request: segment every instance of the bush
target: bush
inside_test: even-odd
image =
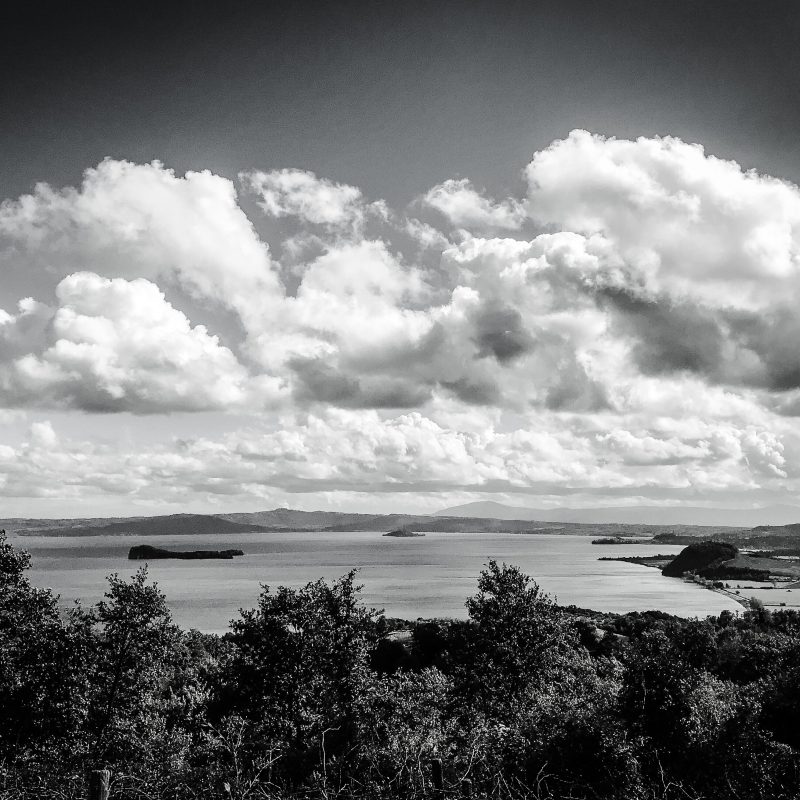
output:
[[[461,779],[470,778],[477,797],[597,800],[748,797],[787,800],[800,796],[800,739],[795,721],[800,708],[800,615],[792,611],[767,612],[757,601],[745,614],[698,621],[652,612],[611,615],[558,608],[519,568],[490,562],[480,576],[476,594],[467,600],[468,619],[410,623],[385,619],[363,605],[353,571],[334,582],[317,581],[299,589],[265,587],[255,609],[243,611],[224,637],[182,631],[172,624],[164,596],[142,570],[127,580],[111,575],[106,598],[94,608],[63,611],[52,594],[31,586],[26,576],[28,559],[0,538],[0,797],[82,799],[87,769],[108,766],[114,772],[114,798],[159,800],[333,798],[423,798],[431,795],[429,759],[442,758],[446,792],[456,797]],[[410,629],[402,644],[385,639],[388,630]]]

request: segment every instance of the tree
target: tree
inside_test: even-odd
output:
[[[482,711],[493,716],[501,716],[514,710],[521,696],[541,681],[551,679],[569,648],[575,645],[574,637],[561,614],[547,595],[542,593],[538,585],[516,567],[498,564],[492,559],[479,576],[477,594],[465,601],[472,627],[463,632],[467,638],[460,667],[460,684],[465,697],[472,696]]]
[[[33,587],[25,574],[30,564],[29,553],[13,548],[3,530],[0,534],[0,762],[13,776],[16,783],[33,789],[37,795],[44,796],[48,786],[58,785],[66,792],[71,785],[77,791],[81,778],[75,778],[75,766],[80,764],[84,749],[81,735],[86,715],[88,690],[88,665],[92,636],[90,618],[78,607],[63,613],[58,606],[58,597],[48,590]]]
[[[190,714],[191,694],[184,692],[177,694],[176,689],[190,683],[186,673],[196,667],[187,651],[186,638],[172,622],[165,598],[156,584],[147,583],[147,568],[143,567],[127,581],[114,574],[108,577],[109,589],[94,611],[95,645],[89,671],[91,690],[87,727],[88,754],[87,761],[90,768],[109,767],[123,779],[136,785],[137,791],[158,794],[165,787],[180,781],[191,742],[191,733],[186,724],[195,721]]]
[[[236,714],[253,723],[253,737],[259,740],[261,749],[282,749],[281,765],[283,777],[290,782],[301,781],[319,767],[324,756],[327,767],[344,752],[356,729],[356,701],[364,687],[369,669],[369,653],[376,640],[376,611],[362,606],[354,570],[330,584],[320,579],[300,589],[281,587],[275,592],[264,586],[256,610],[241,611],[241,618],[232,623],[233,656],[223,676],[222,684],[213,709],[215,718],[221,719],[228,714]]]
[[[432,757],[448,753],[452,738],[452,722],[446,718],[448,680],[436,668],[427,668],[418,673],[402,672],[392,675],[374,675],[368,682],[359,700],[358,723],[359,730],[357,744],[360,767],[364,774],[358,774],[359,783],[366,787],[366,796],[381,797],[423,796],[424,792],[424,776],[420,767]],[[469,769],[468,759],[459,759],[456,752],[456,766],[465,775]]]
[[[59,612],[58,597],[48,590],[33,587],[25,574],[30,565],[29,553],[14,549],[3,530],[0,534],[0,706],[3,712],[3,723],[0,727],[0,757],[13,757],[27,747],[40,748],[54,738],[70,735],[81,722],[84,707],[85,682],[89,632],[85,617],[78,609],[64,615]]]

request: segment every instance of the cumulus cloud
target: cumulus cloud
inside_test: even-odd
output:
[[[476,324],[476,343],[479,348],[478,357],[492,355],[502,364],[519,357],[533,347],[533,339],[527,331],[520,311],[510,306],[489,306],[480,311]]]
[[[707,155],[701,146],[670,137],[640,138],[633,140],[609,138],[578,130],[535,155],[525,171],[529,186],[528,211],[538,220],[586,235],[599,234],[607,238],[637,280],[649,291],[683,292],[716,308],[730,303],[740,307],[760,308],[797,293],[797,274],[800,263],[800,191],[791,183],[742,169],[737,163]]]
[[[471,230],[500,229],[498,230],[516,230],[521,228],[527,217],[523,204],[513,199],[496,202],[477,191],[468,179],[450,179],[431,188],[422,198],[423,203],[443,215],[453,227]]]
[[[542,491],[727,490],[790,486],[797,477],[800,449],[790,417],[800,414],[800,322],[800,189],[787,182],[748,171],[674,138],[613,139],[576,131],[535,154],[525,170],[527,197],[491,200],[464,178],[442,182],[400,214],[365,198],[360,189],[296,169],[243,172],[240,186],[269,218],[270,250],[240,205],[234,183],[204,170],[178,175],[158,162],[142,165],[108,159],[87,172],[77,189],[39,185],[32,194],[0,204],[0,266],[32,281],[29,295],[0,313],[0,401],[4,406],[142,413],[218,410],[257,415],[267,407],[284,415],[274,427],[130,452],[128,468],[148,477],[159,473],[192,491],[224,494],[373,489],[377,491]],[[89,448],[93,469],[86,486],[146,496],[148,485],[110,477],[102,452]],[[41,427],[14,456],[35,473],[32,455],[50,434]],[[74,468],[72,447],[53,429],[52,447]],[[17,472],[4,483],[17,491],[23,479]],[[226,312],[224,338],[214,325]]]
[[[33,193],[0,204],[0,256],[7,269],[32,270],[62,277],[85,269],[109,277],[175,280],[203,299],[218,301],[245,315],[269,307],[273,297],[282,291],[266,245],[259,239],[251,222],[238,204],[234,183],[207,170],[186,173],[182,178],[158,162],[143,164],[107,159],[85,172],[80,188],[57,189],[40,182]]]
[[[242,407],[248,393],[247,374],[234,355],[201,325],[193,327],[185,316],[170,305],[155,285],[144,279],[107,279],[92,273],[75,273],[62,280],[57,287],[58,308],[49,309],[45,345],[37,348],[37,341],[27,340],[30,351],[0,366],[0,392],[6,404],[21,406],[66,406],[91,411],[128,411],[142,412]],[[41,307],[29,302],[21,304],[19,315],[0,318],[0,342],[3,350],[19,347],[31,327],[29,317]]]
[[[800,331],[796,313],[784,305],[759,312],[729,307],[717,310],[682,297],[676,298],[663,294],[652,296],[616,289],[603,289],[599,294],[600,301],[609,307],[615,316],[614,329],[632,338],[631,354],[644,374],[671,373],[685,371],[698,373],[714,383],[758,387],[780,392],[796,389],[800,384],[800,354],[794,344]]]
[[[414,218],[405,219],[403,231],[423,250],[442,250],[448,247],[451,243],[449,239],[443,233],[433,226]]]
[[[360,223],[369,208],[358,190],[294,170],[250,174],[248,180],[266,210],[278,218],[291,214],[330,231],[315,236],[312,248],[293,246],[295,287],[288,293],[277,278],[279,270],[238,205],[232,183],[209,173],[188,173],[181,178],[159,164],[138,165],[108,160],[86,174],[81,189],[56,190],[41,184],[34,194],[3,205],[0,239],[8,244],[5,255],[13,264],[38,269],[44,260],[58,270],[87,263],[100,275],[180,282],[202,296],[202,303],[223,303],[238,312],[244,336],[238,345],[258,388],[286,385],[297,401],[355,407],[422,407],[437,393],[446,392],[470,404],[547,404],[552,408],[588,407],[603,393],[590,388],[595,380],[575,339],[579,328],[557,317],[555,282],[567,248],[577,249],[578,236],[568,244],[553,237],[532,241],[467,238],[457,246],[438,239],[441,261],[412,264],[388,240],[364,238]],[[66,313],[39,303],[7,325],[4,343],[18,380],[7,379],[9,396],[38,380],[63,387],[67,378],[50,376],[58,348],[29,340],[35,326],[51,325],[48,314],[57,313],[62,328]],[[512,204],[490,204],[495,224]],[[399,222],[397,231],[427,230],[422,223]],[[92,408],[93,383],[78,406]],[[72,376],[96,377],[95,369],[69,372]],[[98,408],[124,408],[120,402],[101,402]],[[214,403],[199,393],[199,408]],[[232,394],[247,391],[241,378]],[[78,398],[77,388],[65,396]]]
[[[34,422],[30,427],[30,442],[35,446],[46,448],[52,448],[57,444],[58,438],[50,421]]]
[[[258,205],[269,216],[276,218],[293,217],[302,222],[322,226],[331,230],[360,230],[368,214],[384,219],[388,214],[388,208],[380,201],[368,203],[364,200],[361,190],[353,186],[318,177],[313,172],[296,169],[282,169],[268,172],[258,171],[242,173],[241,178],[247,187],[259,196]]]
[[[621,140],[576,131],[535,155],[525,172],[529,183],[528,210],[535,218],[604,243],[606,252],[596,267],[581,276],[582,288],[593,293],[601,307],[608,311],[612,331],[628,340],[635,365],[646,374],[693,372],[716,384],[762,387],[774,392],[798,388],[800,372],[796,349],[789,344],[797,334],[796,310],[800,285],[800,190],[791,183],[741,169],[737,163],[708,156],[700,146],[669,137]]]
[[[388,376],[370,376],[344,372],[322,359],[296,359],[290,364],[295,380],[295,397],[299,400],[325,403],[344,408],[414,408],[425,404],[431,395],[430,389],[398,377]]]
[[[30,297],[18,301],[18,314],[12,314],[0,309],[0,362],[5,362],[41,349],[46,345],[49,326],[55,311],[46,304],[37,301]]]
[[[243,503],[263,498],[313,496],[320,491],[358,494],[407,495],[417,503],[429,493],[485,492],[615,494],[662,496],[666,492],[703,493],[707,496],[741,497],[764,487],[797,488],[800,471],[787,459],[787,451],[798,446],[797,433],[786,432],[788,447],[777,434],[757,426],[711,421],[662,430],[658,426],[621,428],[610,419],[564,426],[559,416],[547,413],[528,416],[525,425],[508,431],[486,419],[463,430],[415,412],[387,416],[376,411],[329,410],[323,413],[283,416],[274,427],[258,424],[217,437],[180,438],[149,445],[94,443],[65,436],[49,422],[34,423],[21,445],[0,447],[0,497],[46,497],[53,492],[78,503],[92,499],[123,498],[134,504],[180,504],[197,495]]]

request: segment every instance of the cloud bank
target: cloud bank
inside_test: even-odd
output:
[[[544,493],[789,492],[797,490],[797,424],[800,407],[800,190],[794,185],[706,154],[701,146],[670,138],[616,139],[575,131],[534,155],[522,173],[526,191],[518,197],[491,198],[465,178],[449,179],[397,210],[351,186],[298,169],[247,172],[235,183],[204,170],[179,175],[158,162],[141,165],[108,159],[86,172],[79,188],[38,185],[32,193],[0,204],[0,266],[29,292],[0,309],[0,406],[12,409],[107,415],[122,412],[149,418],[190,411],[240,415],[248,424],[220,438],[199,436],[114,453],[122,467],[111,470],[102,447],[44,427],[0,458],[0,492],[15,497],[66,481],[58,465],[70,464],[74,492],[116,492],[136,500],[148,497],[156,480],[148,465],[157,462],[170,483],[194,494],[266,497],[272,492],[486,492]],[[52,466],[45,469],[33,456],[51,434]]]

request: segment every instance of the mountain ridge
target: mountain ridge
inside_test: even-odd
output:
[[[46,520],[0,519],[0,526],[19,536],[86,536],[117,535],[134,536],[218,534],[226,537],[237,533],[312,532],[386,531],[409,525],[419,531],[450,533],[491,533],[656,536],[663,533],[684,534],[689,536],[744,533],[750,529],[744,527],[657,525],[592,522],[552,522],[528,519],[505,519],[494,517],[397,514],[367,514],[340,512],[311,512],[282,508],[265,511],[213,515],[185,514],[122,518],[64,519]]]
[[[632,506],[540,509],[507,505],[493,501],[478,501],[436,511],[434,516],[455,517],[459,516],[478,517],[484,515],[499,519],[524,519],[540,522],[590,524],[674,525],[733,527],[780,526],[800,522],[800,507],[785,504],[752,509],[733,509],[692,506]]]

